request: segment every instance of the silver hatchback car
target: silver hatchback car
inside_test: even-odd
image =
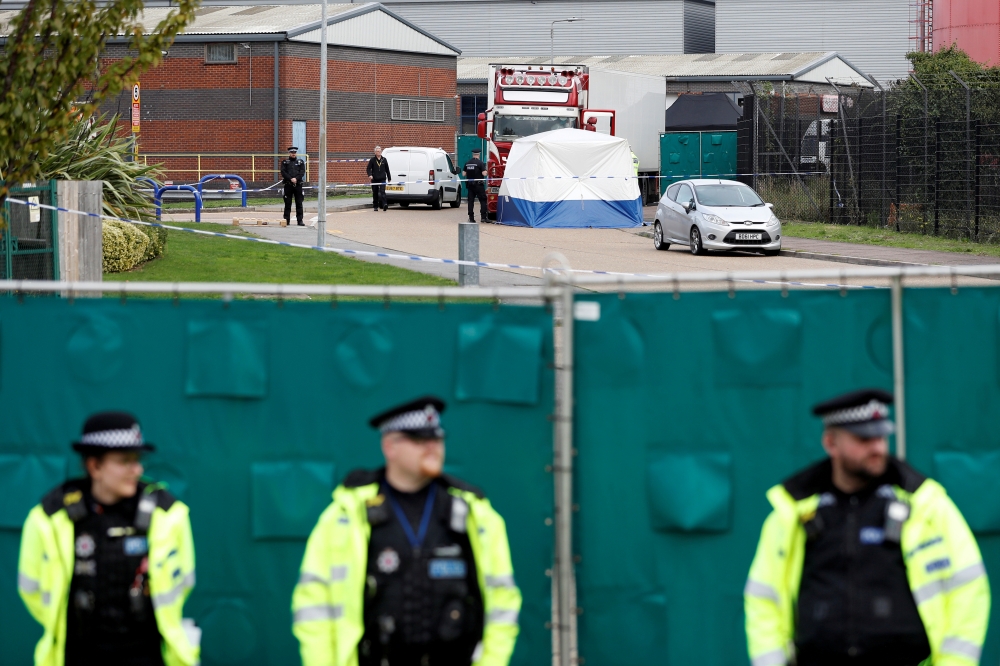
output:
[[[767,256],[777,255],[781,247],[781,223],[772,210],[772,204],[766,203],[749,187],[737,181],[714,179],[683,180],[670,185],[658,203],[653,231],[654,247],[658,250],[667,250],[671,243],[687,245],[693,255],[703,255],[709,250],[725,250],[744,249],[761,250]]]

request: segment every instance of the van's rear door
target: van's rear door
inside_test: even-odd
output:
[[[409,194],[422,196],[426,195],[431,187],[428,183],[429,170],[432,168],[426,151],[411,151],[409,155],[408,176],[406,180],[408,181],[406,192]]]
[[[405,150],[392,150],[383,152],[383,154],[391,170],[391,174],[386,189],[388,195],[392,193],[405,193],[406,189],[406,185],[393,184],[408,180],[407,175],[409,164],[409,151]]]

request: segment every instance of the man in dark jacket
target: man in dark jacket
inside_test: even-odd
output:
[[[479,200],[480,206],[481,222],[488,222],[487,209],[486,184],[484,180],[487,168],[480,158],[481,150],[473,149],[471,158],[464,166],[464,175],[467,180],[468,196],[468,210],[469,222],[475,222],[474,211],[474,205],[477,198]]]
[[[389,166],[387,162],[382,156],[382,147],[376,146],[374,150],[374,155],[369,161],[367,167],[367,174],[370,178],[372,184],[373,204],[373,210],[377,212],[380,206],[384,212],[387,210],[387,202],[385,190],[385,184],[390,177]]]
[[[291,146],[288,150],[290,156],[281,162],[281,176],[283,181],[284,219],[290,225],[290,215],[292,199],[295,199],[297,223],[300,226],[304,226],[303,219],[303,182],[305,175],[305,162],[297,157],[297,146]]]

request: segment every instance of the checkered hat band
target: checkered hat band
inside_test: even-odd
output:
[[[383,433],[400,431],[417,430],[431,428],[438,428],[440,425],[439,413],[433,409],[428,409],[408,412],[398,415],[381,424],[379,430]]]
[[[847,424],[860,423],[887,418],[889,414],[889,408],[887,404],[872,399],[868,404],[848,408],[829,413],[823,419],[824,426],[834,426]]]
[[[80,444],[112,448],[137,447],[144,444],[141,432],[138,428],[131,428],[129,429],[119,429],[99,431],[83,434],[80,439]]]

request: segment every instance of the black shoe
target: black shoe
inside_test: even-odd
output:
[[[387,206],[382,208],[383,212],[386,212],[387,210]]]
[[[298,221],[297,226],[305,226],[303,222],[299,222]]]
[[[379,208],[377,206],[373,208],[374,213],[375,212],[378,212]]]
[[[476,222],[475,219],[471,218],[468,221],[468,223],[474,223]]]

